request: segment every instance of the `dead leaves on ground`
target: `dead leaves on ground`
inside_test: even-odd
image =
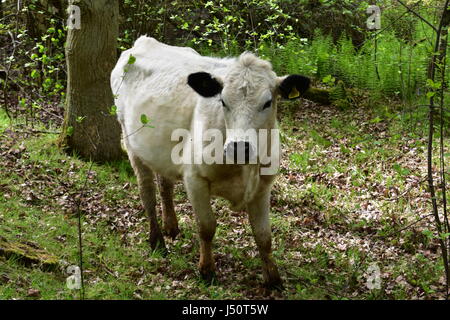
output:
[[[280,175],[273,190],[272,207],[274,253],[286,282],[284,292],[269,292],[261,287],[260,263],[246,214],[231,212],[223,200],[213,200],[213,207],[218,217],[219,228],[216,235],[215,252],[218,275],[218,285],[209,290],[222,292],[222,297],[243,297],[253,299],[268,299],[296,298],[301,290],[315,288],[321,292],[319,297],[365,297],[371,295],[365,284],[365,274],[368,263],[376,262],[382,270],[383,291],[382,298],[393,298],[400,285],[408,298],[439,298],[443,278],[429,285],[431,291],[425,292],[422,285],[415,281],[404,261],[420,264],[417,254],[437,263],[439,259],[436,242],[425,239],[422,232],[429,226],[429,197],[423,185],[423,175],[425,171],[424,140],[407,136],[394,137],[388,121],[375,121],[370,111],[362,109],[346,111],[305,102],[302,107],[283,115],[282,127],[285,132]],[[1,177],[18,177],[19,185],[13,182],[0,184],[0,190],[6,199],[20,194],[23,205],[40,208],[44,214],[63,214],[70,222],[80,211],[83,216],[85,233],[94,232],[97,225],[105,225],[111,233],[119,235],[121,245],[132,249],[146,240],[148,225],[139,200],[136,183],[117,180],[106,186],[95,169],[86,175],[87,165],[66,159],[59,159],[57,166],[49,161],[30,162],[27,148],[23,142],[34,135],[28,131],[7,129],[1,138],[0,153],[2,164],[0,171]],[[130,269],[127,275],[136,285],[134,299],[144,298],[146,290],[153,290],[172,298],[209,298],[197,285],[196,265],[198,256],[195,219],[182,187],[179,183],[176,187],[176,208],[183,234],[174,240],[168,240],[169,257],[155,260],[156,269],[151,272],[141,269]],[[97,270],[88,270],[86,280],[94,282],[99,280],[98,270],[104,270],[106,274],[122,277],[98,262]],[[295,153],[309,154],[300,162],[305,166],[294,166],[290,155]],[[174,267],[177,255],[190,256],[184,267]],[[68,235],[62,234],[53,240],[66,244]],[[421,220],[406,230],[401,230],[416,220]],[[81,188],[86,177],[86,189]],[[39,295],[33,291],[31,297]]]

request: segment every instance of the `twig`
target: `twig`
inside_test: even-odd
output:
[[[3,87],[4,108],[6,114],[11,121],[11,116],[8,109],[7,104],[7,84],[9,79],[9,75],[12,63],[12,59],[9,59],[9,62],[7,67],[5,71],[6,75],[5,76]],[[9,30],[8,33],[11,38],[13,46],[13,50],[11,56],[13,56],[15,55],[16,47],[15,39],[13,35]]]
[[[81,211],[80,208],[81,202],[86,188],[88,177],[93,165],[93,162],[91,161],[89,168],[86,175],[82,191],[77,201],[76,202],[77,209],[78,223],[78,227],[79,261],[79,266],[80,270],[81,284],[80,299],[84,301],[85,291],[84,285],[83,268],[83,257],[82,236]]]
[[[398,200],[403,197],[411,191],[416,185],[412,185],[405,191],[401,194],[394,198],[385,198],[381,200],[390,201],[394,201]],[[417,187],[418,186],[422,183],[426,181],[428,178],[429,177],[425,177],[417,183]]]
[[[405,226],[397,230],[395,230],[385,235],[376,235],[377,238],[385,238],[390,237],[408,229],[413,226],[425,219],[429,217],[434,215],[434,213],[430,213]]]
[[[428,25],[429,26],[437,33],[441,31],[435,28],[437,27],[434,26],[424,18],[400,0],[397,0],[397,2],[401,4],[404,7],[410,12],[413,14]]]
[[[431,214],[428,214],[413,222],[400,229],[395,232],[398,233],[399,233],[413,226],[414,225],[415,225],[421,221],[433,215],[433,213],[429,213]]]
[[[442,192],[444,229],[444,233],[448,233],[450,230],[450,226],[448,218],[446,188],[445,165],[444,135],[444,91],[446,87],[444,84],[446,83],[445,75],[446,69],[446,61],[448,41],[448,25],[450,22],[450,16],[445,15],[445,10],[450,9],[446,6],[450,3],[448,0],[444,8],[444,12],[442,20],[447,20],[442,24],[446,26],[442,28],[443,37],[440,45],[441,49],[441,53],[442,59],[440,59],[440,67],[441,81],[439,108],[440,106],[440,141],[439,145],[440,153],[439,159],[440,163],[440,171]],[[449,267],[447,267],[447,300],[449,297],[449,290],[450,282]],[[447,243],[447,253],[450,253],[450,237],[447,236],[445,240]],[[448,16],[445,18],[443,17]]]
[[[362,47],[365,43],[371,40],[388,29],[392,27],[392,26],[410,12],[407,10],[397,17],[396,18],[395,20],[382,29],[378,31],[371,34],[369,38],[363,41],[358,47]],[[417,6],[419,3],[420,2],[413,4],[413,7]]]
[[[434,115],[435,111],[434,98],[434,94],[430,98],[429,121],[429,130],[428,141],[427,160],[428,182],[430,191],[434,218],[437,231],[439,236],[438,239],[440,246],[445,270],[446,282],[446,298],[449,299],[450,273],[450,268],[448,260],[448,249],[444,240],[440,235],[442,234],[442,223],[439,216],[436,194],[434,183],[432,165],[433,167],[433,147],[434,125]],[[444,61],[446,54],[446,42],[442,40],[442,31],[448,28],[450,21],[450,11],[448,11],[448,7],[450,0],[446,0],[445,4],[437,32],[435,47],[433,53],[434,53],[431,60],[428,78],[434,81],[437,67]],[[440,90],[444,91],[444,86],[441,86]]]

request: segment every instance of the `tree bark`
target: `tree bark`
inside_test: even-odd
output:
[[[72,0],[68,2],[81,8],[81,29],[69,29],[66,46],[67,76],[67,89],[66,112],[63,130],[59,143],[69,152],[75,151],[82,158],[100,162],[110,161],[122,158],[123,154],[120,144],[120,127],[115,116],[110,114],[111,107],[114,103],[113,94],[110,87],[110,74],[117,60],[116,48],[117,44],[118,30],[119,4],[117,0]]]

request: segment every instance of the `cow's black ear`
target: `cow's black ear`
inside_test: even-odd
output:
[[[289,75],[280,82],[279,87],[279,91],[282,97],[286,99],[294,99],[299,97],[309,89],[310,85],[310,79],[304,76],[300,75]]]
[[[188,85],[192,88],[199,94],[204,97],[212,97],[216,95],[222,91],[222,84],[216,79],[211,76],[211,74],[204,72],[196,72],[198,73],[193,73],[188,76]]]

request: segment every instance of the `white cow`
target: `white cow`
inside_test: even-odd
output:
[[[172,198],[173,184],[176,180],[182,180],[197,218],[200,238],[200,256],[199,269],[203,278],[211,279],[214,274],[215,266],[211,248],[216,228],[216,218],[211,208],[210,201],[212,196],[220,196],[230,201],[234,210],[246,209],[263,264],[263,272],[265,283],[270,286],[280,286],[281,281],[276,265],[271,255],[271,233],[269,219],[270,194],[275,174],[265,175],[259,170],[272,164],[261,164],[255,143],[270,146],[273,132],[269,132],[266,141],[254,140],[228,129],[273,129],[277,127],[277,97],[295,98],[308,89],[309,79],[299,75],[277,77],[273,71],[270,63],[246,52],[235,58],[214,58],[201,56],[193,49],[166,45],[144,35],[136,41],[133,48],[123,52],[111,75],[111,86],[116,99],[118,119],[122,127],[123,141],[138,180],[141,198],[150,221],[150,244],[153,249],[159,248],[165,250],[164,238],[157,221],[155,206],[156,202],[154,173],[158,173],[162,203],[163,230],[174,238],[179,231]],[[173,151],[176,146],[186,146],[181,152],[194,152],[186,145],[192,141],[187,139],[172,141],[173,132],[180,129],[188,130],[193,134],[202,134],[209,129],[216,129],[224,135],[225,142],[222,146],[225,156],[236,160],[238,152],[243,151],[245,156],[244,164],[229,164],[181,163],[173,161]],[[151,119],[153,128],[143,127],[141,118],[144,114]],[[129,64],[130,55],[136,58],[134,64]],[[278,155],[272,154],[274,160]]]

